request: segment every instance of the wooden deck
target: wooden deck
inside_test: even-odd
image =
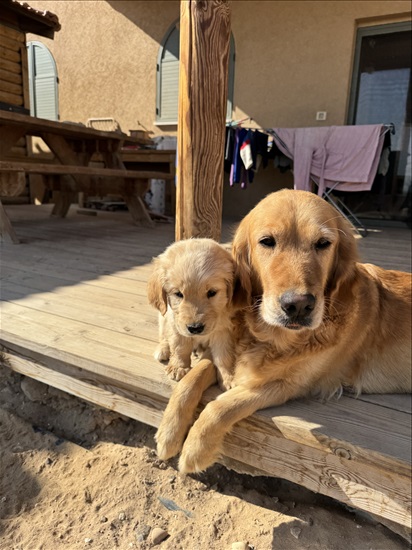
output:
[[[159,224],[153,229],[134,226],[127,213],[100,212],[96,215],[80,215],[73,205],[66,219],[49,218],[50,206],[6,206],[22,245],[1,244],[1,340],[4,362],[13,370],[153,426],[158,425],[172,388],[162,366],[152,358],[157,339],[157,313],[147,304],[146,287],[151,258],[161,252],[174,238],[174,225]],[[395,523],[403,530],[411,521],[411,396],[380,396],[344,397],[326,404],[311,400],[300,400],[281,407],[261,411],[239,423],[225,444],[223,464],[242,472],[282,477]],[[363,259],[387,267],[410,270],[411,262],[410,231],[397,228],[371,232],[360,244]],[[215,387],[205,395],[205,402],[218,393]],[[230,227],[225,224],[224,240],[230,240]]]

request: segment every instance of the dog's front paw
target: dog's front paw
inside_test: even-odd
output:
[[[157,444],[157,453],[158,457],[162,460],[166,460],[178,454],[182,448],[184,437],[184,433],[177,433],[175,429],[166,422],[162,421],[157,432],[155,436],[155,440]]]
[[[167,342],[165,343],[161,343],[158,345],[154,354],[154,357],[157,361],[162,362],[166,362],[169,360],[170,356],[170,348],[168,343]]]
[[[172,364],[168,363],[170,364],[166,366],[166,375],[173,380],[178,381],[182,379],[190,370],[190,367],[186,367],[184,366]]]
[[[201,438],[194,437],[190,430],[190,433],[184,444],[182,452],[179,461],[179,471],[184,474],[201,472],[203,471],[215,463],[218,459],[220,454],[219,447],[214,445],[206,446]]]

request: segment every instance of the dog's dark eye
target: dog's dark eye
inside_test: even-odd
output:
[[[181,298],[183,298],[183,294],[179,291],[178,291],[174,293],[176,297]]]
[[[274,238],[272,237],[265,237],[261,239],[260,238],[259,243],[263,246],[269,248],[273,248],[276,246],[276,242]]]
[[[207,293],[207,297],[209,298],[214,297],[217,293],[217,291],[213,290],[209,290]]]
[[[327,248],[331,245],[331,242],[324,238],[320,238],[315,245],[315,249],[318,250],[323,250]]]

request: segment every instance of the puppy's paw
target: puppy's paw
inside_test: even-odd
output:
[[[213,362],[213,358],[209,348],[207,346],[206,348],[199,344],[193,351],[192,354],[192,358],[195,363],[197,363],[201,361],[201,360],[208,359]]]
[[[185,367],[185,366],[170,364],[166,366],[166,375],[173,380],[178,381],[182,379],[190,370],[190,367]]]
[[[234,387],[235,386],[233,376],[229,374],[223,374],[218,371],[217,374],[217,379],[219,387],[222,391],[226,391]]]
[[[160,343],[156,349],[154,356],[155,359],[160,362],[166,362],[169,360],[170,356],[170,348],[168,343]]]

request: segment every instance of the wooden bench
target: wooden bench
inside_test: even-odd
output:
[[[79,192],[101,196],[108,194],[117,194],[122,196],[135,223],[152,226],[155,225],[141,197],[147,190],[150,179],[174,180],[174,165],[169,158],[161,165],[160,171],[147,169],[151,165],[159,166],[155,151],[151,151],[150,156],[143,155],[146,169],[129,170],[122,159],[122,145],[139,145],[140,140],[118,132],[107,132],[85,127],[77,124],[56,122],[0,110],[0,193],[13,194],[16,190],[16,186],[26,174],[42,174],[48,188],[60,192],[52,213],[63,218]],[[34,157],[14,158],[11,151],[16,142],[24,136],[41,137],[52,153],[53,158],[46,162]],[[0,229],[2,234],[8,237],[14,242],[19,242],[0,200]],[[97,159],[102,164],[91,166]],[[14,189],[10,184],[13,180],[13,174],[15,183]]]

